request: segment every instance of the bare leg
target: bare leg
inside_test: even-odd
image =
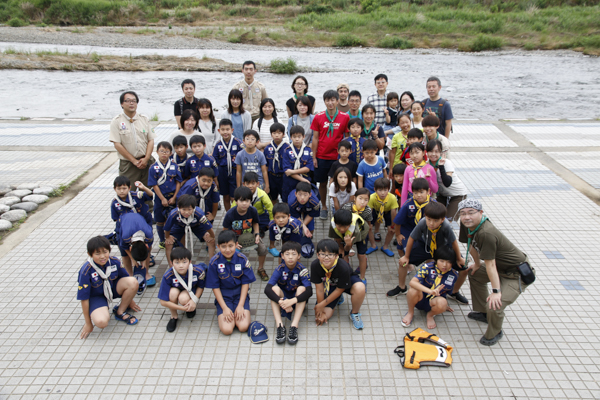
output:
[[[281,309],[278,303],[271,301],[272,310],[273,312],[276,323],[276,327],[283,325],[280,311]],[[283,293],[279,287],[280,286],[273,286],[273,291],[281,298],[283,297]]]
[[[389,227],[385,238],[384,244],[382,248],[387,250],[394,237],[394,232]]]
[[[459,276],[457,280],[453,289],[453,293],[457,293],[460,289],[461,287],[464,283],[467,278],[468,274],[468,271],[466,270],[462,271],[459,271]]]
[[[358,254],[359,263],[360,277],[361,279],[365,279],[366,272],[367,266],[367,256],[364,254]]]
[[[295,311],[291,325],[297,328],[299,326],[299,322],[303,314],[305,306],[306,306],[306,302],[296,303]],[[297,288],[296,294],[297,296],[304,292],[306,290],[305,287],[301,286]]]
[[[447,300],[442,297],[437,297],[430,301],[431,309],[427,314],[427,328],[432,329],[436,328],[436,324],[434,320],[434,316],[441,314],[447,309]]]
[[[225,320],[225,316],[222,314],[218,316],[218,322],[220,330],[224,335],[228,336],[232,334],[236,324],[235,321],[229,322]]]
[[[321,199],[322,210],[328,211],[327,202],[327,184],[328,183],[324,182],[319,184],[319,192]]]
[[[99,328],[102,329],[106,328],[110,319],[109,310],[108,312],[108,307],[100,307],[92,312],[90,316],[91,319],[94,325]]]
[[[414,270],[414,267],[411,263],[405,266],[399,265],[398,272],[399,277],[398,286],[402,289],[406,288],[406,279],[411,266],[412,266]]]
[[[242,332],[246,332],[248,329],[251,322],[251,315],[249,310],[244,310],[244,316],[242,320],[240,321],[235,321],[235,326],[237,326],[239,331]]]
[[[408,291],[406,296],[407,300],[408,310],[407,314],[403,317],[402,322],[408,325],[410,323],[411,323],[414,317],[414,310],[415,306],[422,298],[424,294],[420,291],[411,287]]]
[[[229,211],[229,210],[231,207],[231,203],[230,196],[228,195],[223,195],[223,201],[225,209],[225,211]]]
[[[365,287],[364,283],[358,282],[352,286],[351,291],[351,298],[352,308],[351,312],[354,314],[359,313],[366,294]]]

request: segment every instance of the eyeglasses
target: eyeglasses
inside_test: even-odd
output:
[[[306,86],[306,85],[305,83],[297,82],[296,81],[295,86]]]
[[[162,154],[170,154],[171,152],[170,150],[166,150],[160,149],[162,150],[158,150],[157,153]]]
[[[133,104],[137,103],[137,100],[133,99],[128,99],[123,101],[125,102],[123,103],[128,103]]]
[[[318,257],[325,259],[330,259],[335,257],[336,255],[337,254],[325,253],[318,253]]]
[[[472,216],[478,213],[480,211],[470,211],[466,212],[460,212],[459,215],[460,217],[471,216]]]

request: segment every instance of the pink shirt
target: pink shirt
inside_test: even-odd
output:
[[[428,181],[430,189],[431,194],[437,193],[438,189],[437,176],[434,167],[429,164],[427,164],[419,170],[417,174],[417,178],[424,178]],[[411,192],[412,194],[412,183],[415,178],[414,173],[414,169],[412,165],[408,165],[405,171],[404,176],[404,181],[402,189],[401,202],[402,206],[406,202],[408,197],[408,193]],[[426,176],[429,171],[429,177]]]

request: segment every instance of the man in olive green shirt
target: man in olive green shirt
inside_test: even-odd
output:
[[[479,342],[488,346],[496,344],[503,336],[502,328],[505,308],[516,301],[520,294],[527,286],[521,280],[517,267],[522,264],[527,262],[527,256],[509,241],[492,223],[483,213],[481,201],[475,199],[467,199],[460,202],[458,208],[460,219],[460,228],[459,241],[468,244],[469,252],[475,262],[469,266],[470,273],[469,278],[473,304],[473,312],[469,313],[468,317],[475,320],[488,323],[487,331]],[[492,294],[488,293],[487,282],[491,282]]]
[[[242,67],[242,72],[244,75],[244,79],[235,84],[232,88],[242,91],[243,103],[244,109],[250,113],[252,118],[252,122],[259,118],[260,109],[260,105],[263,99],[268,98],[268,96],[264,85],[253,78],[257,71],[255,63],[252,61],[245,61]]]

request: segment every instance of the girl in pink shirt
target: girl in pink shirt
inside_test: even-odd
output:
[[[425,149],[422,143],[417,142],[410,145],[408,150],[413,163],[412,165],[408,165],[404,174],[404,183],[402,189],[401,200],[401,204],[403,204],[407,201],[409,192],[412,192],[412,183],[415,178],[424,178],[428,181],[432,195],[438,191],[438,186],[436,174],[434,167],[424,161]]]

